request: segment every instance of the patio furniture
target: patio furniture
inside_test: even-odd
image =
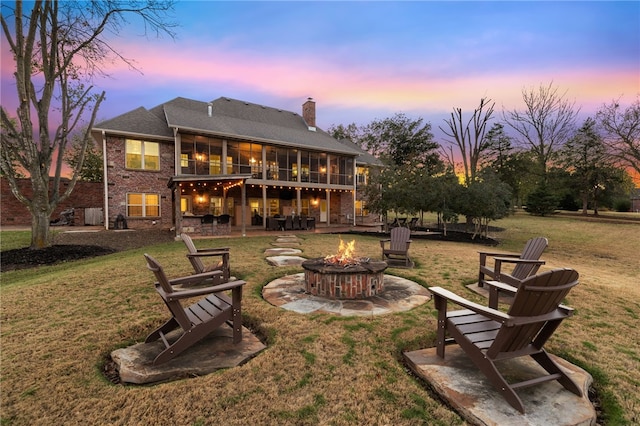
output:
[[[478,286],[483,287],[485,280],[485,275],[496,281],[500,281],[517,287],[521,281],[531,275],[535,274],[538,270],[545,262],[539,259],[542,253],[548,245],[548,240],[544,237],[537,237],[528,240],[520,254],[512,253],[479,252],[480,256],[480,260]],[[511,272],[506,272],[502,270],[503,263],[516,264]],[[493,267],[487,264],[489,258],[493,258],[494,262]]]
[[[390,239],[381,240],[380,243],[382,250],[382,260],[386,261],[390,265],[409,267],[413,267],[413,263],[409,257],[408,252],[411,241],[409,228],[403,227],[396,227],[391,230],[390,235]]]
[[[578,284],[578,273],[573,269],[557,269],[532,276],[523,280],[518,288],[491,281],[485,283],[490,286],[496,284],[504,291],[510,291],[514,296],[514,300],[508,311],[504,312],[469,301],[449,291],[439,287],[428,288],[434,296],[435,307],[438,311],[437,356],[445,358],[445,344],[456,342],[511,406],[524,414],[525,408],[515,390],[555,380],[574,394],[582,396],[582,391],[578,386],[547,353],[543,347],[563,320],[573,314],[573,309],[560,304],[572,288]],[[525,356],[531,356],[548,374],[532,378],[516,383],[509,383],[495,365],[501,361]],[[448,302],[461,306],[463,310],[447,311]]]
[[[188,250],[187,257],[192,265],[196,274],[207,272],[217,271],[221,271],[221,276],[218,280],[218,282],[226,282],[230,280],[230,274],[229,247],[221,247],[213,248],[197,249],[193,241],[189,235],[182,233],[181,238]],[[202,258],[209,258],[212,257],[219,257],[220,260],[207,266],[203,263]]]
[[[242,287],[245,281],[234,281],[212,286],[191,288],[184,290],[176,290],[174,286],[181,285],[195,285],[210,279],[216,272],[212,272],[173,279],[168,279],[161,265],[149,255],[145,254],[147,266],[154,274],[156,278],[155,288],[172,315],[170,319],[147,336],[145,344],[160,339],[164,342],[165,349],[154,358],[153,365],[158,365],[169,361],[204,338],[212,332],[227,322],[233,329],[233,343],[239,343],[242,339],[242,324],[241,309]],[[186,308],[182,305],[181,300],[208,295]],[[180,330],[178,338],[166,335],[175,330]],[[231,298],[222,292],[231,290]]]

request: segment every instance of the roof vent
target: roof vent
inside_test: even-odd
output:
[[[208,103],[207,107],[207,111],[208,117],[212,117],[212,103]]]

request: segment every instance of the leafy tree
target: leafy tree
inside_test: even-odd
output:
[[[525,210],[531,214],[538,216],[545,216],[554,213],[557,208],[559,201],[558,196],[549,190],[548,186],[543,182],[536,187],[536,189],[528,195]]]
[[[474,230],[472,238],[479,236],[484,238],[488,237],[489,222],[505,217],[510,213],[511,197],[511,188],[505,183],[500,181],[496,175],[489,171],[484,171],[478,179],[462,189],[462,198],[463,202],[459,203],[459,213],[471,218],[474,225]]]
[[[505,133],[504,125],[500,123],[495,123],[485,136],[487,147],[483,157],[482,169],[491,169],[503,183],[504,182],[510,186],[513,198],[513,204],[516,206],[522,206],[526,194],[532,190],[532,182],[535,180],[531,173],[533,162],[531,153],[528,151],[517,151],[512,142],[512,138]]]
[[[476,180],[476,176],[480,168],[481,156],[488,149],[488,144],[485,138],[486,128],[493,115],[495,103],[486,98],[482,98],[478,106],[474,111],[470,118],[464,123],[462,108],[454,108],[450,119],[445,119],[448,128],[438,127],[450,138],[449,145],[457,148],[463,163],[464,177],[464,181],[465,185],[469,185]],[[455,168],[453,151],[450,150],[451,155],[446,155],[451,166]]]
[[[80,174],[85,159],[86,147],[91,137],[89,133],[106,93],[94,93],[90,83],[93,77],[100,74],[103,65],[115,58],[133,66],[132,62],[118,53],[107,41],[106,33],[117,34],[126,23],[126,16],[136,16],[141,19],[146,30],[173,35],[171,28],[176,25],[163,20],[165,14],[173,8],[173,2],[152,0],[127,2],[115,0],[86,2],[46,1],[38,0],[29,4],[19,0],[14,3],[2,3],[1,25],[14,60],[16,96],[19,101],[15,120],[3,105],[1,109],[2,141],[0,156],[0,168],[7,178],[13,194],[25,205],[32,215],[31,248],[42,248],[50,245],[49,227],[50,217],[56,206],[70,195]],[[82,142],[68,188],[62,192],[60,184],[65,149],[72,134],[89,115],[85,131],[81,135]],[[16,179],[21,169],[29,175],[33,195],[29,198],[20,192]],[[53,190],[49,190],[51,179]]]
[[[598,133],[596,127],[596,122],[591,118],[587,118],[582,126],[570,140],[565,145],[561,151],[561,162],[576,178],[580,195],[582,202],[582,214],[587,216],[588,210],[589,200],[595,196],[607,175],[609,166],[609,154],[606,146],[602,138]]]
[[[93,140],[90,140],[84,149],[84,161],[78,172],[78,179],[83,181],[94,182],[102,182],[103,178],[103,158],[100,152],[97,151]],[[65,153],[65,162],[74,170],[78,169],[78,167],[83,150],[84,142],[81,137],[73,137],[72,148]]]
[[[363,137],[363,128],[358,126],[354,123],[345,126],[341,124],[337,125],[332,125],[328,128],[327,132],[333,137],[338,140],[347,139],[358,145],[358,146],[363,147],[362,139]]]
[[[437,153],[438,144],[433,140],[434,136],[431,132],[431,125],[427,123],[423,125],[423,118],[411,119],[402,113],[397,113],[392,117],[381,120],[375,120],[364,128],[362,134],[362,146],[375,156],[395,165],[402,165],[410,162],[414,164],[420,163],[429,168],[442,162]]]
[[[605,134],[605,142],[611,147],[613,155],[624,165],[633,169],[640,176],[640,94],[632,104],[624,109],[620,104],[619,99],[615,100],[608,104],[603,105],[597,113],[596,117]]]
[[[438,144],[434,142],[430,124],[424,124],[422,119],[411,119],[399,113],[392,117],[381,120],[375,120],[369,124],[359,127],[354,124],[331,126],[328,132],[337,138],[348,138],[380,159],[384,165],[384,173],[370,174],[367,186],[363,189],[369,211],[386,216],[388,211],[404,214],[419,212],[416,200],[416,187],[422,184],[423,179],[443,171],[444,166],[437,153]]]
[[[546,173],[557,151],[573,134],[575,120],[579,110],[575,106],[575,102],[571,102],[565,99],[566,92],[562,95],[552,83],[546,86],[542,85],[536,90],[532,88],[528,90],[522,89],[522,95],[525,106],[523,110],[515,110],[502,112],[505,123],[512,128],[520,138],[519,142],[524,147],[532,151],[537,162],[541,180],[546,179]]]

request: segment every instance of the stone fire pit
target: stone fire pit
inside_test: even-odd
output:
[[[362,299],[376,295],[382,292],[384,288],[384,272],[387,267],[387,263],[382,261],[362,261],[355,264],[343,265],[326,262],[325,258],[316,258],[302,262],[305,278],[305,291],[309,294],[334,299]]]

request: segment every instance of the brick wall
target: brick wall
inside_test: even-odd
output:
[[[84,208],[103,208],[103,184],[100,182],[85,182],[79,181],[76,184],[69,198],[60,204],[51,216],[51,220],[59,219],[61,211],[71,208],[75,209],[75,224],[80,226],[84,225]],[[12,193],[6,178],[0,178],[0,194],[1,198],[0,207],[0,225],[5,226],[31,226],[31,215],[28,210]],[[21,193],[30,198],[32,195],[31,183],[30,179],[19,179],[18,183]],[[61,192],[65,191],[69,184],[69,180],[62,180],[61,185],[62,185]],[[50,182],[50,188],[52,188],[52,182]]]
[[[174,145],[170,143],[160,143],[160,171],[152,171],[129,170],[125,168],[125,139],[121,137],[108,137],[106,145],[108,194],[109,216],[109,223],[111,227],[119,213],[125,216],[129,228],[135,229],[157,226],[168,228],[173,226],[173,219],[172,192],[167,186],[169,178],[175,174],[174,155]],[[126,213],[126,195],[131,192],[138,193],[158,193],[160,197],[160,217],[127,217]]]

